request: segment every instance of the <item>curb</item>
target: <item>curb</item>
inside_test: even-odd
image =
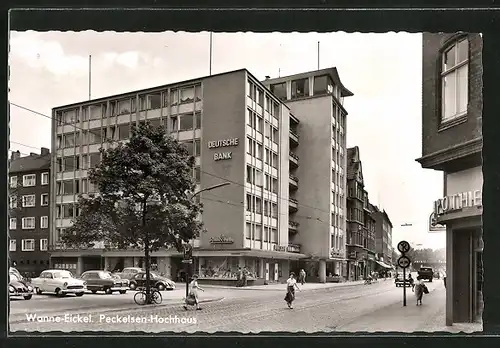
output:
[[[225,289],[241,291],[282,291],[285,289],[261,288],[251,288],[223,286],[211,285],[204,285],[205,288],[218,289]],[[317,288],[308,289],[304,289],[301,291],[312,291],[325,290],[335,288],[343,288],[361,285],[365,284],[360,282],[361,283],[349,283],[345,285],[334,285],[321,287]],[[336,284],[345,284],[343,283],[333,283]],[[285,286],[285,284],[282,285]]]

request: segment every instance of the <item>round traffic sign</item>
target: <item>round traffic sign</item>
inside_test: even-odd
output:
[[[401,253],[405,253],[409,251],[410,251],[410,244],[406,241],[402,241],[398,243],[397,248]]]
[[[410,260],[408,257],[403,255],[397,261],[398,265],[402,268],[404,269],[409,267],[411,261]]]

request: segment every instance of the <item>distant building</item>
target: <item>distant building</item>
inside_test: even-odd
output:
[[[483,307],[482,292],[483,276],[482,255],[483,251],[482,228],[482,187],[483,183],[482,168],[482,119],[483,105],[482,90],[483,86],[482,45],[482,38],[480,34],[457,33],[453,34],[439,34],[423,33],[422,121],[422,157],[416,160],[425,168],[443,171],[444,191],[434,205],[430,220],[437,225],[446,225],[446,274],[447,278],[446,299],[446,324],[481,321]]]
[[[392,230],[393,226],[387,213],[385,210],[381,210],[375,205],[371,205],[371,209],[372,211],[371,215],[375,220],[375,237],[376,253],[378,268],[379,271],[384,271],[392,269],[393,260],[392,259],[393,255],[392,240]]]
[[[375,255],[376,251],[375,246],[375,220],[371,215],[368,193],[365,189],[359,150],[358,146],[347,149],[347,186],[348,190],[347,197],[347,250],[348,280],[357,280],[365,278],[375,270]]]
[[[50,167],[51,155],[48,149],[42,147],[40,155],[32,153],[28,156],[21,157],[20,151],[12,153],[9,165],[9,254],[11,266],[15,266],[22,274],[31,277],[38,276],[40,272],[49,267],[48,241],[49,236],[50,220],[49,196],[50,192]]]

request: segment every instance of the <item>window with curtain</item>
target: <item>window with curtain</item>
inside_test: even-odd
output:
[[[441,96],[442,102],[442,109],[441,122],[445,123],[466,114],[468,102],[468,76],[469,54],[468,38],[462,38],[445,50],[442,55],[442,70],[441,74],[442,88],[442,92]]]

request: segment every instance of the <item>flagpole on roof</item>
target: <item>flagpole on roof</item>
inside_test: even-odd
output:
[[[89,100],[91,100],[91,61],[92,59],[90,54],[89,57],[89,67],[88,84],[88,90]]]
[[[212,73],[212,62],[213,38],[213,34],[214,33],[210,32],[209,49],[209,74],[211,77]]]

